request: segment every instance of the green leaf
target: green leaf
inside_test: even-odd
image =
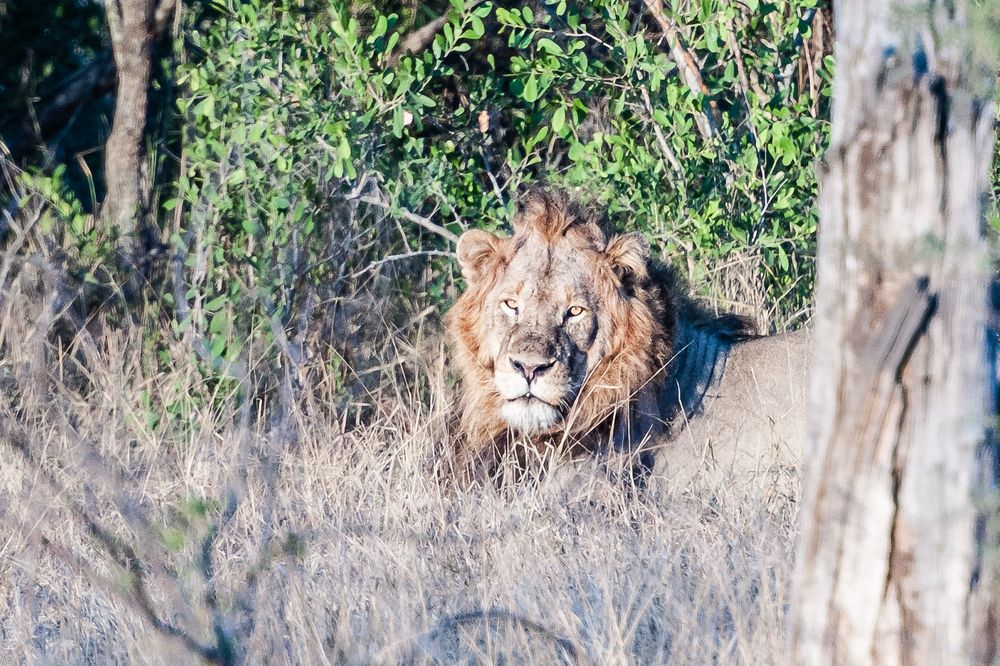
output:
[[[192,111],[195,116],[201,118],[212,119],[214,116],[214,108],[215,100],[211,97],[205,97],[202,101],[195,105],[194,109]]]
[[[431,98],[421,93],[415,95],[416,101],[422,106],[427,108],[431,108],[436,107],[437,103]]]
[[[401,138],[402,136],[404,125],[404,109],[400,106],[396,106],[393,111],[392,133],[397,138]]]
[[[209,327],[209,333],[214,335],[227,331],[230,327],[230,316],[227,310],[221,310],[213,315]]]
[[[463,36],[468,39],[476,40],[482,37],[485,33],[485,27],[482,19],[474,15],[470,17],[470,28],[466,30]]]
[[[548,38],[541,38],[536,43],[537,47],[542,50],[553,55],[562,55],[563,53],[562,48],[552,40]]]
[[[215,298],[209,301],[205,304],[204,309],[209,312],[214,312],[219,310],[225,305],[228,300],[228,297],[224,295]]]
[[[533,74],[524,82],[524,88],[520,96],[526,101],[530,103],[536,101],[538,97],[538,82],[535,76]]]
[[[553,114],[551,124],[553,133],[560,134],[565,125],[565,108],[560,105]]]
[[[587,150],[585,145],[579,142],[573,142],[570,147],[568,152],[568,156],[573,162],[578,162],[587,158]]]

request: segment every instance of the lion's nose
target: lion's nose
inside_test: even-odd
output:
[[[554,366],[555,362],[554,359],[547,359],[540,357],[533,357],[523,356],[519,358],[510,355],[509,360],[512,367],[524,377],[529,383]]]

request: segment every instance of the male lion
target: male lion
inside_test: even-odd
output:
[[[717,467],[754,466],[770,451],[766,463],[792,464],[803,435],[801,376],[807,343],[803,335],[757,339],[744,319],[732,315],[712,316],[679,290],[672,271],[649,257],[647,244],[638,232],[607,236],[595,216],[562,193],[534,190],[513,222],[513,235],[505,239],[481,230],[470,230],[460,237],[456,253],[468,287],[449,313],[447,323],[463,385],[461,424],[464,443],[460,461],[491,464],[512,447],[522,460],[527,451],[564,447],[569,450],[599,452],[614,449],[635,452],[642,467],[649,470],[655,448],[665,451],[657,468],[695,472],[709,463]]]

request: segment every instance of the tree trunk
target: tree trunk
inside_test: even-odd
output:
[[[103,207],[104,217],[118,233],[120,250],[128,268],[135,269],[143,253],[151,193],[144,134],[148,102],[154,34],[154,0],[107,0],[105,4],[117,73],[117,90],[113,126],[105,147],[105,176],[107,191]]]
[[[989,261],[982,227],[987,176],[994,129],[989,73],[972,66],[965,2],[843,0],[835,13],[836,63],[831,142],[821,183],[816,327],[811,402],[813,452],[808,458],[790,642],[792,661],[810,664],[945,664],[992,661],[997,658],[994,590],[981,568],[975,496],[983,479],[994,482],[987,447],[992,388],[985,335]]]

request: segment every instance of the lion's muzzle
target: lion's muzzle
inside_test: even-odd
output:
[[[515,337],[500,361],[495,365],[494,382],[500,395],[505,401],[501,408],[501,415],[510,427],[525,434],[535,433],[552,427],[562,420],[565,408],[572,403],[574,396],[572,379],[568,367],[548,345],[537,351],[530,348],[536,345],[520,345]]]

